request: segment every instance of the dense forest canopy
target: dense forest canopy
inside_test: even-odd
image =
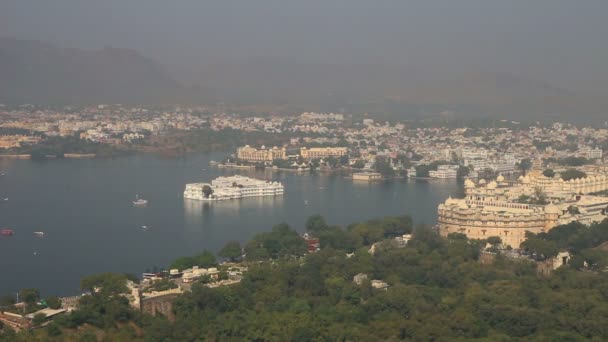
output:
[[[173,303],[174,322],[162,316],[152,317],[132,310],[122,294],[125,275],[110,274],[88,277],[82,281],[83,288],[106,288],[81,299],[78,310],[58,318],[44,329],[15,334],[5,327],[0,341],[98,340],[173,341],[294,341],[495,340],[534,340],[573,341],[587,339],[608,340],[608,281],[605,244],[608,239],[608,220],[591,226],[574,223],[556,228],[545,234],[531,235],[525,247],[546,259],[552,257],[557,251],[566,250],[572,254],[572,262],[548,275],[537,273],[537,261],[529,259],[513,259],[497,250],[501,239],[493,237],[483,241],[469,240],[461,233],[442,238],[426,227],[414,227],[408,216],[372,220],[343,227],[328,225],[321,216],[313,216],[305,223],[308,233],[320,239],[321,251],[307,254],[304,240],[286,224],[277,225],[269,232],[256,235],[244,248],[248,270],[239,284],[209,289],[200,281]],[[240,259],[233,241],[223,252],[227,258]],[[413,238],[404,246],[397,244],[394,237],[413,232]],[[209,252],[185,260],[199,259],[212,262]],[[388,288],[375,288],[377,282],[388,284]],[[374,243],[374,254],[368,251]]]

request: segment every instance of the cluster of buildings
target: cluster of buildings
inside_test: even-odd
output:
[[[472,239],[486,239],[493,236],[500,237],[504,244],[517,249],[526,238],[526,232],[536,233],[547,232],[554,227],[576,221],[586,224],[602,221],[608,217],[608,197],[599,195],[608,191],[608,167],[604,166],[586,167],[585,177],[565,180],[558,173],[553,177],[547,177],[538,170],[534,170],[525,176],[521,176],[516,180],[508,180],[500,174],[495,180],[487,182],[482,178],[477,183],[470,179],[465,180],[465,197],[456,199],[450,197],[438,206],[438,227],[441,235],[446,236],[452,233],[461,233]]]
[[[267,148],[264,146],[258,149],[247,145],[242,147],[237,148],[236,154],[236,158],[240,161],[252,163],[271,163],[276,160],[296,159],[300,157],[305,160],[319,159],[332,157],[339,158],[348,155],[348,148],[344,147],[316,147],[308,148],[302,146],[297,154],[288,155],[286,147],[279,148],[275,146],[271,148]]]
[[[9,149],[22,147],[28,145],[34,145],[41,141],[41,137],[32,135],[14,134],[16,135],[0,135],[0,149]]]
[[[413,175],[419,166],[451,164],[432,168],[428,176],[434,178],[454,178],[459,175],[453,171],[459,166],[466,167],[472,179],[490,173],[507,175],[518,171],[518,165],[523,159],[540,160],[580,157],[592,160],[603,160],[608,143],[608,128],[580,127],[559,123],[545,126],[539,125],[527,126],[515,122],[503,121],[486,128],[470,127],[453,128],[437,125],[430,127],[414,122],[380,123],[366,116],[356,119],[351,115],[339,113],[263,114],[232,114],[220,109],[211,110],[205,107],[185,107],[181,106],[155,107],[108,105],[54,108],[28,105],[14,107],[0,106],[0,148],[11,148],[40,142],[40,137],[57,136],[75,136],[100,143],[121,144],[145,141],[151,136],[162,135],[176,130],[187,131],[211,130],[218,131],[228,129],[288,136],[282,147],[258,148],[243,146],[236,151],[236,158],[246,162],[271,164],[274,160],[286,160],[290,157],[300,157],[305,160],[349,156],[349,166],[358,165],[372,172],[377,158],[385,158],[396,172],[408,170]],[[31,135],[2,133],[4,129],[23,129]]]

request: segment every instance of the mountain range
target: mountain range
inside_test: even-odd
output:
[[[491,71],[469,70],[458,72],[377,64],[314,63],[303,61],[266,58],[253,59],[238,63],[211,63],[196,67],[168,69],[133,50],[107,47],[97,50],[63,48],[42,42],[7,38],[0,38],[0,101],[8,102],[54,104],[120,103],[131,104],[164,104],[173,103],[214,105],[220,103],[242,106],[279,106],[296,110],[338,111],[374,114],[389,118],[397,117],[408,118],[447,113],[459,117],[496,117],[514,119],[545,118],[591,120],[604,118],[608,102],[604,97],[582,94],[514,75]]]
[[[36,41],[1,38],[0,43],[0,101],[24,103],[51,104],[125,103],[130,104],[148,104],[171,103],[183,101],[191,101],[200,95],[202,100],[208,100],[209,93],[195,87],[183,87],[171,77],[162,66],[132,50],[107,47],[93,51],[70,48],[61,48],[45,43]]]

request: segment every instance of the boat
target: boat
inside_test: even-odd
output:
[[[42,237],[46,234],[45,233],[40,231],[36,231],[35,233],[34,231],[34,235],[36,235],[38,237]]]
[[[145,225],[143,225],[142,224],[141,229],[146,230],[149,228]]]
[[[3,201],[8,201],[9,200],[8,196],[7,198],[3,198]]]
[[[212,201],[236,199],[240,199],[250,197],[275,196],[282,195],[285,189],[281,183],[235,175],[230,177],[219,177],[215,179],[210,183],[194,183],[186,184],[183,198],[188,199],[208,201]]]
[[[308,201],[306,199],[304,202],[305,205],[308,205]]]
[[[148,203],[148,201],[144,199],[139,198],[139,195],[136,195],[136,199],[137,200],[133,201],[133,205],[138,207],[142,207],[147,205]]]
[[[1,230],[0,231],[0,235],[6,236],[10,236],[14,235],[14,231],[11,229],[6,228]]]

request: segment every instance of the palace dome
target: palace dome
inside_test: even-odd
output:
[[[466,179],[464,183],[465,188],[474,188],[475,186],[474,182],[469,179]]]
[[[487,185],[487,189],[496,189],[497,185],[498,184],[494,181],[492,181]]]
[[[486,184],[486,180],[485,179],[481,179],[479,182],[480,185],[485,185]]]
[[[496,179],[496,181],[500,183],[501,182],[503,182],[505,178],[503,177],[505,176],[499,175],[498,176]]]

